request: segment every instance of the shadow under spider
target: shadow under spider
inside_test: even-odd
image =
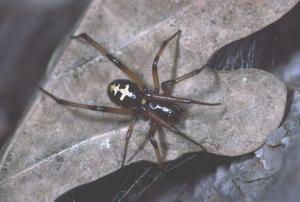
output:
[[[79,202],[87,201],[91,202],[96,201],[146,201],[151,196],[153,199],[153,194],[159,195],[168,189],[171,184],[181,183],[189,179],[191,175],[197,175],[197,178],[215,173],[216,169],[220,166],[228,167],[233,162],[241,157],[225,157],[204,153],[189,153],[173,161],[167,162],[165,171],[162,171],[157,164],[146,161],[142,161],[130,164],[117,171],[92,182],[77,187],[65,193],[56,199],[55,202],[69,202],[74,201]],[[116,187],[113,189],[108,187]]]

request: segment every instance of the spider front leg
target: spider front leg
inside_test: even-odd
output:
[[[179,103],[190,104],[194,104],[210,106],[214,106],[221,105],[221,103],[212,103],[202,102],[190,99],[178,97],[172,96],[171,95],[151,94],[147,93],[146,92],[145,97],[150,100],[161,101],[171,103]]]
[[[97,50],[104,56],[108,58],[110,61],[114,63],[116,67],[117,67],[122,71],[131,79],[138,85],[141,90],[146,89],[146,88],[142,80],[132,71],[124,64],[117,58],[108,52],[103,46],[98,43],[93,39],[85,33],[82,33],[76,36],[72,36],[72,38],[77,39],[82,39],[89,43],[91,45]]]
[[[152,69],[152,74],[154,86],[154,92],[155,94],[159,93],[160,86],[159,85],[159,79],[158,75],[157,66],[159,59],[167,45],[172,39],[176,37],[176,36],[181,34],[181,30],[178,30],[177,32],[170,37],[164,41],[162,43],[160,48],[156,54],[155,58],[153,62]]]
[[[78,103],[62,99],[59,98],[52,94],[40,87],[40,90],[44,93],[50,97],[59,104],[61,105],[70,106],[76,108],[85,109],[94,111],[111,113],[125,115],[131,115],[135,112],[133,110],[122,108],[109,107],[105,106],[91,105]]]
[[[161,83],[161,88],[162,88],[164,92],[168,93],[172,91],[173,86],[178,83],[194,76],[200,73],[204,69],[207,67],[207,64],[206,64],[201,67],[186,74],[175,79],[165,81]]]

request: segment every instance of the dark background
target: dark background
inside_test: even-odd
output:
[[[68,33],[83,12],[90,1],[62,0],[50,0],[46,1],[42,0],[0,0],[0,148],[8,137],[13,133],[17,123],[29,102],[30,98],[44,73],[48,62],[53,52],[59,43]]]

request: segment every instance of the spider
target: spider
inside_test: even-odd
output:
[[[59,104],[88,110],[118,114],[131,116],[131,120],[126,135],[124,150],[121,167],[123,167],[126,159],[128,144],[135,124],[138,118],[142,118],[145,120],[150,120],[149,140],[154,149],[160,169],[164,167],[162,157],[157,142],[154,137],[158,127],[163,127],[168,129],[187,140],[199,146],[202,150],[206,151],[203,146],[180,131],[174,125],[178,120],[183,111],[181,107],[178,105],[179,103],[190,104],[195,104],[211,106],[220,105],[220,103],[212,103],[200,102],[195,100],[172,96],[171,93],[173,86],[177,83],[187,79],[200,73],[207,65],[205,65],[193,71],[175,79],[159,83],[159,78],[157,68],[158,61],[168,43],[174,38],[181,35],[181,30],[178,30],[175,34],[163,41],[154,59],[152,67],[152,74],[154,86],[154,90],[152,92],[147,88],[139,77],[117,58],[111,54],[102,46],[84,32],[76,36],[72,36],[71,38],[83,40],[92,46],[128,76],[132,80],[124,79],[118,79],[111,82],[108,86],[107,93],[111,101],[121,108],[114,107],[102,106],[83,104],[61,99],[52,94],[41,87],[39,89]],[[164,92],[160,94],[160,87]]]

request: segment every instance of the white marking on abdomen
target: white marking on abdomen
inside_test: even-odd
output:
[[[132,92],[129,91],[129,85],[126,85],[125,89],[121,89],[119,90],[122,94],[122,96],[120,98],[121,102],[126,96],[131,97],[132,97],[133,93],[132,95]]]
[[[129,85],[125,85],[127,86],[123,89],[120,89],[120,84],[117,85],[117,86],[114,84],[113,83],[110,87],[111,92],[115,93],[114,94],[115,97],[118,91],[119,92],[122,94],[120,98],[121,101],[123,101],[126,96],[131,97],[133,96],[133,93],[129,91]]]
[[[117,86],[113,84],[110,86],[111,93],[112,92],[114,92],[114,96],[116,96],[116,95],[119,90],[120,84]]]

